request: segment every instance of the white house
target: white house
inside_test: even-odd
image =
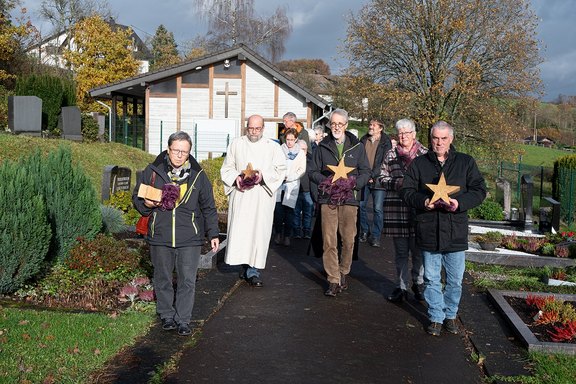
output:
[[[117,103],[121,101],[124,108],[124,120],[129,119],[127,105],[134,105],[131,109],[143,115],[145,123],[142,148],[151,153],[157,154],[166,147],[167,136],[178,130],[186,131],[192,136],[197,157],[202,158],[209,152],[218,154],[225,151],[230,139],[242,134],[248,117],[253,114],[263,115],[265,123],[265,135],[276,139],[282,126],[282,116],[289,111],[294,112],[306,128],[312,127],[315,122],[325,119],[331,108],[329,102],[300,85],[285,73],[244,45],[238,46],[199,58],[190,60],[153,72],[140,75],[90,90],[91,97],[112,102],[111,112],[117,111]],[[117,121],[114,115],[112,121]]]
[[[30,46],[25,50],[27,54],[34,57],[42,64],[66,69],[67,65],[63,57],[63,53],[66,48],[75,49],[74,39],[70,37],[69,31],[63,31],[52,34],[38,43]],[[139,73],[143,73],[148,72],[151,54],[145,44],[133,30],[131,35],[133,55],[140,63]],[[117,23],[111,19],[107,21],[113,30],[118,28],[124,30],[130,27]]]

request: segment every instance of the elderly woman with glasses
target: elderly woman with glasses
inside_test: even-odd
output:
[[[403,183],[404,174],[414,158],[429,152],[416,138],[416,131],[414,122],[409,119],[400,119],[395,125],[398,137],[398,142],[395,148],[389,150],[385,155],[382,163],[378,182],[386,191],[383,210],[384,215],[383,235],[392,237],[395,249],[396,279],[396,288],[386,298],[393,302],[402,302],[406,296],[409,282],[411,276],[412,284],[411,288],[417,300],[423,300],[423,267],[421,254],[415,243],[413,215],[411,210],[398,195]],[[410,254],[412,259],[412,267],[409,266]]]
[[[187,336],[191,334],[190,324],[195,295],[195,284],[202,246],[208,237],[213,252],[217,251],[219,244],[219,236],[218,221],[211,183],[201,167],[190,153],[192,146],[192,140],[186,132],[180,131],[170,135],[167,149],[158,155],[154,162],[146,167],[134,190],[132,198],[135,208],[144,216],[149,216],[147,240],[150,247],[151,260],[154,268],[153,283],[156,296],[156,310],[161,320],[163,329],[167,331],[178,329],[178,335]],[[154,198],[139,191],[142,183],[161,191],[161,199]],[[175,269],[177,278],[177,287],[173,288],[173,273]]]

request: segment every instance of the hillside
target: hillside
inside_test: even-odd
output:
[[[522,164],[536,166],[553,167],[554,162],[557,158],[567,156],[574,153],[561,150],[531,145],[520,145],[520,147],[523,151],[522,160]]]
[[[136,148],[117,143],[78,143],[67,140],[53,139],[45,139],[33,137],[0,133],[0,162],[8,159],[16,161],[20,158],[32,155],[38,148],[43,156],[53,150],[57,149],[59,145],[66,145],[71,147],[74,162],[79,164],[86,172],[100,197],[101,191],[102,174],[105,166],[110,165],[116,165],[130,168],[132,172],[132,186],[135,182],[136,171],[142,169],[156,157]]]

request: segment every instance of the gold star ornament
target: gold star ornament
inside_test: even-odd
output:
[[[340,178],[344,179],[348,178],[347,174],[354,170],[354,167],[349,167],[345,166],[344,162],[344,158],[343,158],[339,161],[338,166],[331,165],[327,165],[328,168],[334,172],[334,174],[332,179],[332,183],[336,182]]]
[[[429,203],[433,203],[439,200],[443,200],[445,203],[450,204],[449,195],[450,195],[459,191],[461,187],[457,186],[447,185],[444,174],[442,173],[439,180],[438,184],[425,184],[429,189],[434,192],[434,194]]]
[[[250,163],[248,163],[246,169],[242,171],[241,172],[242,176],[244,177],[248,177],[248,178],[253,176],[258,172],[254,170],[252,164]]]

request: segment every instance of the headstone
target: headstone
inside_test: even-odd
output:
[[[42,100],[35,96],[9,96],[8,101],[8,126],[11,132],[18,134],[25,134],[35,136],[41,136],[42,132]]]
[[[65,107],[62,107],[58,126],[61,130],[63,139],[66,139],[76,141],[82,141],[81,122],[81,114],[79,108],[75,106],[69,106]]]
[[[521,218],[524,222],[524,232],[531,232],[533,228],[533,194],[534,186],[532,176],[528,174],[524,174],[521,178],[521,211],[520,209]]]
[[[505,217],[506,221],[511,219],[511,187],[510,182],[505,179],[500,177],[501,178],[497,178],[496,183],[497,188],[501,189],[503,193],[503,205]]]
[[[103,172],[101,189],[102,193],[102,201],[109,200],[111,196],[115,193],[119,191],[130,191],[131,183],[131,169],[129,168],[111,165],[105,167]]]
[[[92,117],[97,121],[98,127],[98,137],[103,138],[104,138],[106,133],[105,120],[106,116],[104,114],[96,112],[92,112]]]

